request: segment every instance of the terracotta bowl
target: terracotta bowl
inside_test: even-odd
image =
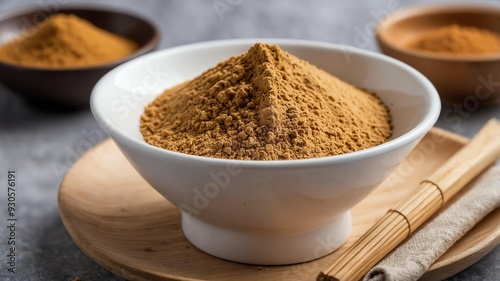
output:
[[[139,49],[134,53],[122,59],[108,63],[94,66],[56,69],[28,67],[4,63],[0,62],[0,82],[14,92],[36,102],[43,102],[63,108],[88,108],[90,93],[95,84],[105,73],[124,62],[155,49],[159,41],[158,29],[150,22],[128,12],[108,8],[94,7],[66,7],[53,12],[47,12],[41,8],[35,9],[7,12],[0,16],[0,44],[4,44],[45,19],[51,14],[60,13],[71,13],[88,20],[98,27],[131,39],[139,45]]]
[[[398,59],[414,67],[430,79],[437,89],[443,102],[449,104],[456,103],[468,106],[478,106],[482,104],[500,103],[500,53],[481,55],[468,55],[438,54],[410,49],[406,46],[410,40],[423,33],[437,28],[453,24],[457,24],[465,26],[471,26],[496,32],[500,34],[500,8],[488,6],[453,5],[445,6],[432,6],[409,9],[397,13],[381,22],[376,30],[377,40],[380,48],[383,53]]]

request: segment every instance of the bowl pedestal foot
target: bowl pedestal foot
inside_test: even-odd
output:
[[[347,239],[351,231],[351,216],[349,210],[327,224],[323,225],[318,228],[299,231],[285,231],[261,232],[244,229],[230,229],[207,223],[194,216],[182,211],[182,229],[187,239],[199,249],[214,256],[227,260],[250,264],[265,265],[278,265],[298,263],[318,259],[332,252],[341,246]]]

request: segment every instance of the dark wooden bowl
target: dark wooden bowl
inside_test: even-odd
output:
[[[381,51],[386,54],[409,64],[425,75],[434,85],[438,91],[443,102],[448,104],[457,103],[473,108],[480,104],[491,104],[500,103],[500,53],[480,55],[461,55],[438,54],[414,50],[407,47],[408,41],[424,32],[447,25],[456,24],[476,27],[489,30],[500,34],[500,8],[496,7],[471,5],[446,5],[442,6],[431,6],[407,9],[396,13],[380,23],[377,29],[377,38]]]
[[[89,104],[89,99],[92,89],[96,83],[105,73],[124,62],[153,50],[157,47],[159,40],[159,32],[157,27],[148,21],[129,12],[109,8],[95,7],[81,7],[69,6],[53,12],[46,12],[42,8],[7,12],[0,16],[0,44],[3,44],[44,20],[51,14],[60,13],[74,14],[91,22],[101,28],[130,39],[139,45],[139,49],[134,53],[119,60],[104,64],[94,66],[56,69],[28,67],[0,62],[0,82],[18,94],[35,101],[40,101],[72,108],[87,108]]]

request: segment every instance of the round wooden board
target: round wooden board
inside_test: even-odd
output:
[[[145,182],[136,172],[111,140],[106,140],[83,156],[68,173],[59,190],[59,204],[62,220],[69,233],[80,248],[95,261],[115,274],[130,280],[308,280],[312,280],[386,212],[391,207],[410,192],[424,176],[428,175],[466,143],[466,139],[445,131],[433,129],[387,180],[352,210],[353,228],[351,236],[341,248],[326,257],[310,262],[286,266],[254,266],[222,260],[199,251],[184,238],[181,228],[179,211]],[[500,210],[498,209],[482,221],[456,244],[431,267],[421,280],[440,280],[458,272],[475,262],[496,246],[500,240]],[[327,241],[318,241],[319,246]]]

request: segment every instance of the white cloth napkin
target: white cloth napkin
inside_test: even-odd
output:
[[[500,166],[493,166],[463,189],[467,190],[461,197],[432,219],[382,260],[365,275],[363,281],[409,281],[419,279],[439,257],[443,254],[457,241],[487,215],[500,206]]]

